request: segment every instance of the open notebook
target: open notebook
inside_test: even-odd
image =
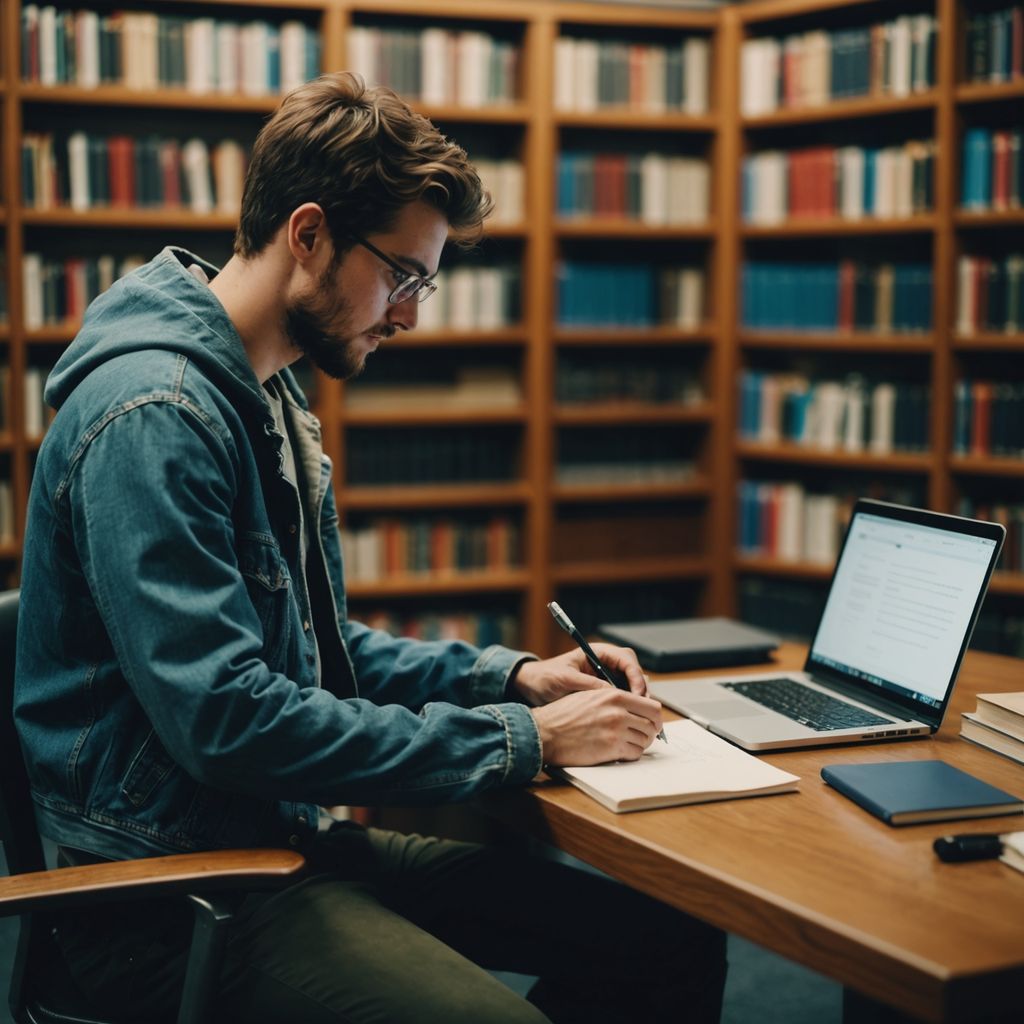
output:
[[[679,720],[665,723],[666,743],[655,741],[640,759],[588,767],[550,768],[551,774],[565,779],[614,812],[619,812],[787,792],[796,790],[799,778],[764,762],[712,734],[692,721]]]

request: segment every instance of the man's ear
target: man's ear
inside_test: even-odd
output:
[[[296,260],[301,264],[305,264],[318,255],[318,248],[327,244],[329,239],[326,227],[326,220],[322,209],[318,204],[310,202],[302,205],[294,210],[290,216],[287,226],[287,240],[289,249]]]

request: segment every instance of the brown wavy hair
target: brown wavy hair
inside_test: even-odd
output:
[[[493,204],[465,150],[443,136],[430,121],[415,112],[389,88],[368,88],[360,77],[345,71],[322,76],[290,92],[258,135],[247,172],[234,251],[243,258],[261,253],[293,211],[307,201],[322,206],[338,256],[351,247],[351,237],[388,231],[402,207],[418,199],[432,204],[446,216],[455,240],[466,244],[478,238]]]

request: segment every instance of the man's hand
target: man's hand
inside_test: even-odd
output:
[[[601,682],[599,688],[577,691],[531,711],[541,737],[543,763],[554,765],[580,766],[603,763],[616,760],[638,760],[662,727],[661,706],[656,700],[635,693],[623,691]]]
[[[609,688],[605,681],[597,677],[582,651],[576,648],[564,654],[541,661],[529,661],[521,664],[511,684],[527,703],[535,707],[547,704],[575,691]],[[607,644],[596,643],[591,646],[602,664],[612,673],[616,671],[625,676],[633,693],[647,695],[646,679],[632,650]]]
[[[630,692],[620,690],[597,677],[582,651],[577,648],[555,658],[521,664],[512,684],[529,704],[540,734],[545,764],[580,766],[618,760],[637,760],[662,728],[660,703],[647,697],[646,680],[632,650],[597,642],[592,647],[602,664],[612,673],[618,672],[628,680]]]

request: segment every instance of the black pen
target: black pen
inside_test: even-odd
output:
[[[623,690],[629,691],[629,684],[623,679],[620,683],[616,680],[601,662],[589,644],[573,623],[556,602],[552,601],[547,604],[548,609],[559,626],[569,634],[583,652],[597,676],[609,684]],[[667,739],[663,729],[656,736],[661,740],[667,743]]]

